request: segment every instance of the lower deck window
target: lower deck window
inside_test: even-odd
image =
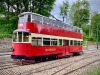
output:
[[[62,39],[59,39],[59,45],[62,45]]]
[[[71,41],[70,39],[70,45],[73,45],[74,44],[72,39]]]
[[[57,39],[51,39],[51,44],[52,46],[56,46],[57,44]]]
[[[80,43],[81,47],[82,45],[82,40]]]
[[[41,46],[42,44],[42,38],[41,37],[35,38],[37,37],[32,37],[32,45],[35,46]]]
[[[74,45],[77,46],[77,41],[74,40]]]
[[[50,38],[43,38],[43,45],[50,45]]]

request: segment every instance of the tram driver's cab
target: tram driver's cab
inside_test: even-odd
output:
[[[24,30],[17,29],[19,30],[15,30],[13,33],[13,37],[12,35],[13,41],[14,42],[18,42],[23,43],[27,42],[27,44],[30,40],[29,41],[30,33],[28,31]]]

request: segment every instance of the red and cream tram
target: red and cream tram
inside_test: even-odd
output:
[[[28,60],[26,59],[30,60],[35,59],[35,60],[40,59],[45,59],[55,57],[61,58],[65,56],[70,56],[76,53],[82,53],[82,43],[83,39],[82,34],[82,29],[75,26],[70,25],[63,23],[60,21],[51,19],[38,14],[33,13],[29,12],[23,12],[25,13],[21,13],[19,16],[18,29],[13,32],[13,38],[12,49],[12,53],[11,58],[13,59]]]

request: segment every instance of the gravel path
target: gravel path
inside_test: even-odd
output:
[[[11,60],[10,55],[7,55],[7,53],[3,55],[0,56],[0,75],[82,75],[82,73],[95,66],[99,64],[100,60],[100,50],[95,50],[91,49],[93,50],[84,50],[84,54],[79,56],[75,56],[68,58],[59,59],[50,61],[42,62],[34,64],[26,65],[22,66],[16,65],[17,64],[11,62]]]

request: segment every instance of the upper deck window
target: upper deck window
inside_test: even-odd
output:
[[[32,22],[39,23],[41,24],[42,22],[42,17],[38,15],[33,14],[32,17]]]
[[[31,20],[31,15],[29,14],[23,14],[25,15],[20,15],[19,18],[19,23],[28,22],[32,21]]]

